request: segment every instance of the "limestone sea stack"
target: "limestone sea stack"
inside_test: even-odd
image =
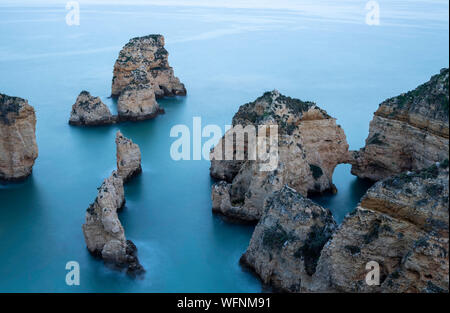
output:
[[[0,94],[0,181],[8,182],[23,180],[31,174],[33,166],[38,155],[38,150],[35,133],[36,127],[36,117],[34,108],[28,104],[27,100],[17,97],[8,96],[4,94]]]
[[[118,102],[119,119],[124,120],[139,120],[151,118],[162,112],[155,99],[167,96],[182,96],[186,95],[186,91],[185,87],[178,78],[174,76],[174,72],[168,61],[168,53],[164,46],[164,37],[161,35],[150,35],[142,37],[137,37],[130,40],[123,48],[120,52],[114,66],[114,74],[112,82],[112,96],[119,97]]]
[[[304,196],[310,193],[319,193],[328,190],[336,191],[331,179],[335,168],[340,163],[348,162],[348,146],[344,132],[335,120],[313,102],[306,102],[281,95],[277,90],[271,92],[267,92],[253,102],[241,106],[233,118],[232,127],[212,150],[210,175],[219,180],[212,188],[213,211],[239,221],[248,222],[257,222],[262,215],[265,197],[287,185]],[[233,143],[233,134],[237,133],[244,137],[245,129],[248,125],[257,127],[260,125],[277,126],[278,132],[275,145],[277,149],[275,157],[275,167],[269,170],[261,170],[265,162],[258,157],[255,161],[248,157],[253,145],[269,144],[266,139],[258,137],[253,143],[245,142],[245,146],[235,147],[231,154],[235,156],[239,154],[246,156],[243,160],[235,157],[226,159],[224,154],[226,141]]]
[[[420,171],[404,173],[379,182],[369,189],[354,213],[347,217],[324,249],[317,267],[317,281],[323,281],[322,285],[331,290],[342,292],[448,292],[449,286],[449,182],[448,159],[442,163]],[[366,265],[372,261],[378,262],[380,269],[380,285],[369,286],[365,280],[367,272]]]
[[[124,183],[129,181],[132,178],[142,172],[141,163],[141,154],[139,146],[129,139],[123,136],[123,135],[119,130],[116,134],[116,140],[115,138],[116,145],[117,167],[117,172],[119,176],[123,179]]]
[[[160,108],[156,100],[154,91],[149,84],[131,84],[123,89],[117,101],[118,113],[119,119],[122,121],[128,120],[135,121],[150,119],[161,113],[164,113],[164,110]]]
[[[149,83],[157,98],[165,96],[186,95],[186,90],[184,86],[174,74],[173,69],[169,66],[168,57],[168,52],[164,47],[164,37],[161,35],[149,35],[142,37],[137,37],[130,40],[121,50],[114,66],[114,74],[112,84],[112,96],[119,96],[125,88],[131,84],[142,83]]]
[[[69,121],[69,125],[82,125],[89,126],[106,125],[111,124],[116,122],[116,117],[112,115],[108,107],[103,103],[99,97],[95,97],[91,95],[88,91],[82,91],[77,98],[75,103],[72,107],[72,109]]]
[[[241,258],[241,263],[248,266],[256,272],[265,284],[270,285],[278,290],[288,292],[300,292],[310,285],[323,247],[330,238],[336,228],[336,224],[329,210],[323,208],[302,196],[294,190],[286,186],[279,191],[273,193],[266,201],[264,207],[265,212],[255,229],[247,251]]]
[[[442,161],[448,157],[449,153],[449,69],[442,69],[440,74],[434,76],[426,83],[409,92],[387,100],[380,104],[379,109],[375,112],[374,117],[370,125],[369,135],[366,141],[366,146],[359,151],[353,152],[352,167],[352,173],[362,178],[368,178],[376,181],[402,172],[426,168],[437,162]]]
[[[126,240],[125,233],[116,212],[123,207],[125,203],[124,191],[122,178],[114,171],[102,184],[99,188],[98,194],[95,200],[89,207],[86,212],[86,220],[82,227],[88,250],[95,256],[102,258],[104,262],[119,268],[125,268],[128,274],[133,276],[143,274],[144,270],[137,257],[137,251],[136,247],[130,240]]]

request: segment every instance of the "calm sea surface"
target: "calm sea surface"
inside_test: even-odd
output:
[[[32,177],[22,184],[0,185],[0,292],[257,292],[261,290],[260,281],[237,264],[247,246],[254,227],[229,224],[211,214],[209,161],[173,161],[170,156],[170,129],[177,124],[185,124],[192,128],[192,118],[200,115],[203,124],[228,125],[240,105],[253,100],[268,90],[277,89],[286,95],[316,102],[338,121],[345,130],[351,150],[364,145],[372,115],[382,100],[414,88],[448,65],[448,2],[413,1],[410,5],[391,5],[381,1],[381,26],[365,25],[364,1],[352,1],[351,12],[318,14],[296,10],[145,6],[81,6],[80,26],[66,26],[64,5],[32,7],[0,6],[0,92],[28,99],[37,111],[37,137],[39,152]],[[84,89],[101,98],[115,111],[115,102],[109,99],[113,66],[121,47],[131,38],[153,33],[165,34],[170,63],[188,90],[188,97],[160,100],[167,113],[150,121],[95,128],[70,127],[67,123],[72,105],[80,91]],[[143,280],[133,280],[120,273],[108,269],[99,261],[92,258],[86,249],[81,228],[87,207],[94,199],[99,185],[115,168],[115,134],[118,129],[141,146],[143,174],[126,186],[126,209],[119,215],[128,236],[139,248],[139,257],[147,272]],[[336,195],[326,195],[314,199],[332,210],[339,222],[355,207],[369,185],[352,176],[348,164],[336,168],[334,180],[340,192]],[[65,284],[65,266],[68,261],[78,261],[81,267],[81,285],[73,288]]]

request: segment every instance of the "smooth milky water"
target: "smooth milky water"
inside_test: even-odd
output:
[[[80,26],[66,26],[64,5],[32,7],[4,6],[0,3],[0,92],[28,99],[36,110],[39,153],[32,176],[25,183],[0,186],[0,292],[258,292],[262,289],[259,280],[239,266],[238,261],[248,244],[254,227],[226,223],[211,213],[209,161],[173,161],[170,157],[170,129],[177,124],[185,124],[192,129],[192,117],[199,116],[204,124],[228,125],[240,105],[254,100],[265,91],[277,89],[285,95],[317,102],[344,127],[351,150],[363,147],[373,113],[383,100],[414,88],[448,65],[448,1],[415,1],[407,6],[398,1],[387,4],[381,1],[381,26],[365,25],[364,1],[345,1],[342,10],[304,10],[288,7],[250,9],[184,6],[81,6]],[[101,98],[115,111],[115,103],[109,97],[114,62],[121,48],[130,38],[153,33],[165,34],[170,64],[189,92],[187,97],[160,100],[167,113],[150,121],[95,128],[71,127],[67,124],[72,105],[80,91],[84,89]],[[81,228],[87,207],[95,198],[98,186],[115,168],[115,134],[118,129],[141,146],[143,174],[126,186],[126,208],[119,214],[127,235],[138,247],[140,260],[147,272],[143,280],[134,280],[121,273],[105,268],[102,262],[91,257],[86,248]],[[336,169],[334,180],[340,192],[336,195],[325,195],[313,199],[331,209],[339,222],[355,207],[369,185],[350,174],[350,165],[341,165]],[[81,286],[67,286],[65,264],[75,260],[81,265]]]

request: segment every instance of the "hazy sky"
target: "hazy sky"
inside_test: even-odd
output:
[[[290,10],[300,12],[303,14],[322,17],[349,20],[361,16],[361,12],[365,9],[365,5],[370,0],[78,0],[81,6],[91,4],[99,4],[130,5],[134,4],[143,5],[188,6],[238,8],[279,9]],[[448,0],[378,0],[381,16],[386,18],[408,20],[431,20],[431,21],[448,23],[449,15],[449,4]],[[0,0],[0,5],[16,6],[23,5],[31,6],[50,5],[48,4],[64,7],[68,0]]]
[[[321,7],[322,10],[341,8],[349,8],[364,7],[368,0],[77,0],[81,4],[121,4],[125,5],[136,4],[161,5],[193,6],[216,7],[243,8],[265,8],[280,9],[303,10],[311,9]],[[448,8],[448,0],[378,0],[381,6],[402,6],[406,8],[412,6],[419,4],[435,6],[436,5],[441,5]],[[63,5],[69,1],[66,0],[0,0],[0,4],[13,4],[17,5],[22,4],[34,5],[49,4],[59,4]]]

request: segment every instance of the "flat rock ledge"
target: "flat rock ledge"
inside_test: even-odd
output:
[[[31,175],[33,166],[38,155],[38,150],[35,133],[36,127],[36,117],[34,108],[28,104],[27,100],[17,97],[13,97],[0,93],[0,182],[6,183],[13,182],[19,182],[24,180]]]

